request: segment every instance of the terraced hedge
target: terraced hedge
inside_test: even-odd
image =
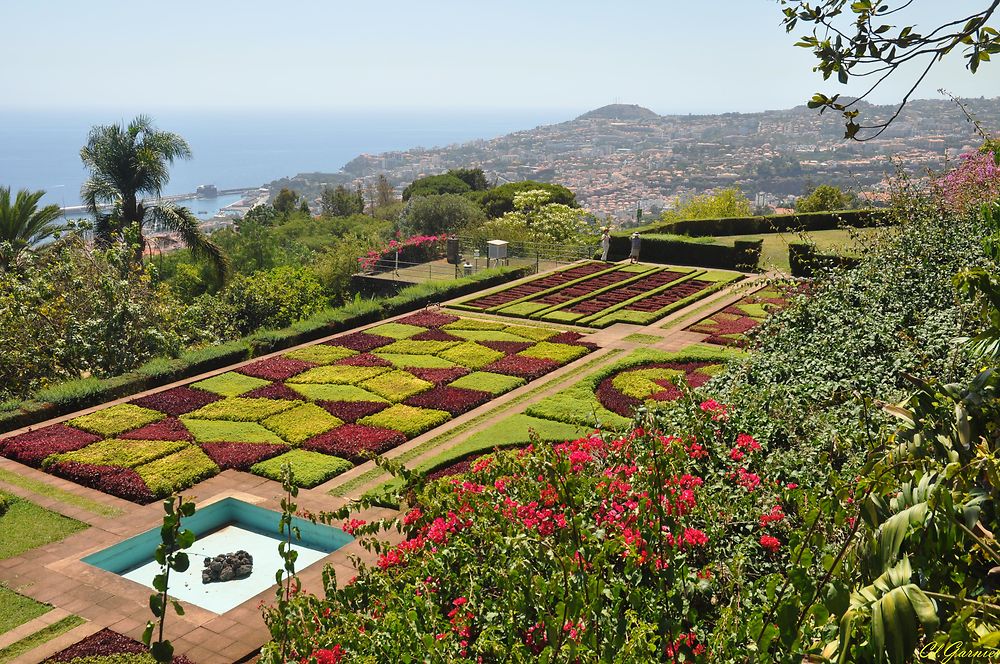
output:
[[[227,468],[278,479],[282,463],[291,463],[302,486],[317,486],[365,459],[368,454],[384,452],[590,352],[594,346],[583,341],[580,335],[542,327],[500,324],[427,311],[243,366],[187,385],[155,393],[15,437],[0,440],[0,455],[125,499],[146,503],[186,488]]]

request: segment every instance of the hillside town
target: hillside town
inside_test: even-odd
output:
[[[888,177],[901,163],[908,173],[918,177],[944,169],[949,161],[979,145],[974,129],[959,106],[948,100],[917,100],[907,105],[897,120],[877,139],[864,143],[844,141],[842,118],[801,107],[786,110],[712,115],[660,115],[637,105],[614,104],[584,114],[573,120],[464,144],[357,156],[337,174],[311,173],[271,182],[272,194],[285,187],[317,197],[324,186],[342,184],[361,186],[383,174],[397,187],[424,176],[459,167],[480,167],[497,183],[527,179],[560,183],[575,191],[582,206],[602,216],[633,217],[638,206],[654,214],[674,206],[677,200],[718,187],[738,187],[762,208],[788,206],[811,185],[828,182],[856,192],[864,198],[877,199],[886,191]],[[967,109],[986,127],[1000,127],[1000,110],[995,99],[967,100]],[[893,113],[894,107],[863,106],[875,119]]]

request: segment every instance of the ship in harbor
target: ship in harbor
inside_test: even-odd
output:
[[[205,184],[197,187],[196,192],[196,198],[218,198],[218,188],[213,184]]]

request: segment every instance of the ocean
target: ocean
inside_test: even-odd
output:
[[[578,113],[569,110],[441,111],[278,112],[166,111],[152,114],[158,128],[180,134],[188,141],[194,155],[192,160],[176,162],[171,171],[171,178],[163,193],[167,195],[190,193],[203,184],[214,184],[220,189],[261,186],[273,180],[303,172],[335,172],[358,154],[439,146],[499,136],[510,132],[571,119]],[[80,205],[79,188],[88,175],[79,158],[79,149],[86,143],[90,127],[129,119],[133,116],[93,110],[36,112],[0,110],[0,186],[47,191],[43,202],[69,206]],[[198,211],[207,207],[193,201],[186,204]]]

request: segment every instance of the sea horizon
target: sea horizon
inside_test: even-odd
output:
[[[200,184],[214,184],[220,189],[259,187],[277,179],[310,172],[336,172],[357,155],[436,147],[490,138],[543,125],[571,120],[578,112],[562,109],[502,109],[494,111],[360,111],[242,113],[213,110],[201,112],[170,110],[150,114],[158,128],[178,133],[188,141],[194,157],[190,160],[174,162],[164,195],[192,194]],[[78,156],[92,126],[130,120],[134,116],[97,109],[35,111],[0,109],[0,186],[47,191],[42,203],[64,207],[80,205],[79,188],[88,175]]]

